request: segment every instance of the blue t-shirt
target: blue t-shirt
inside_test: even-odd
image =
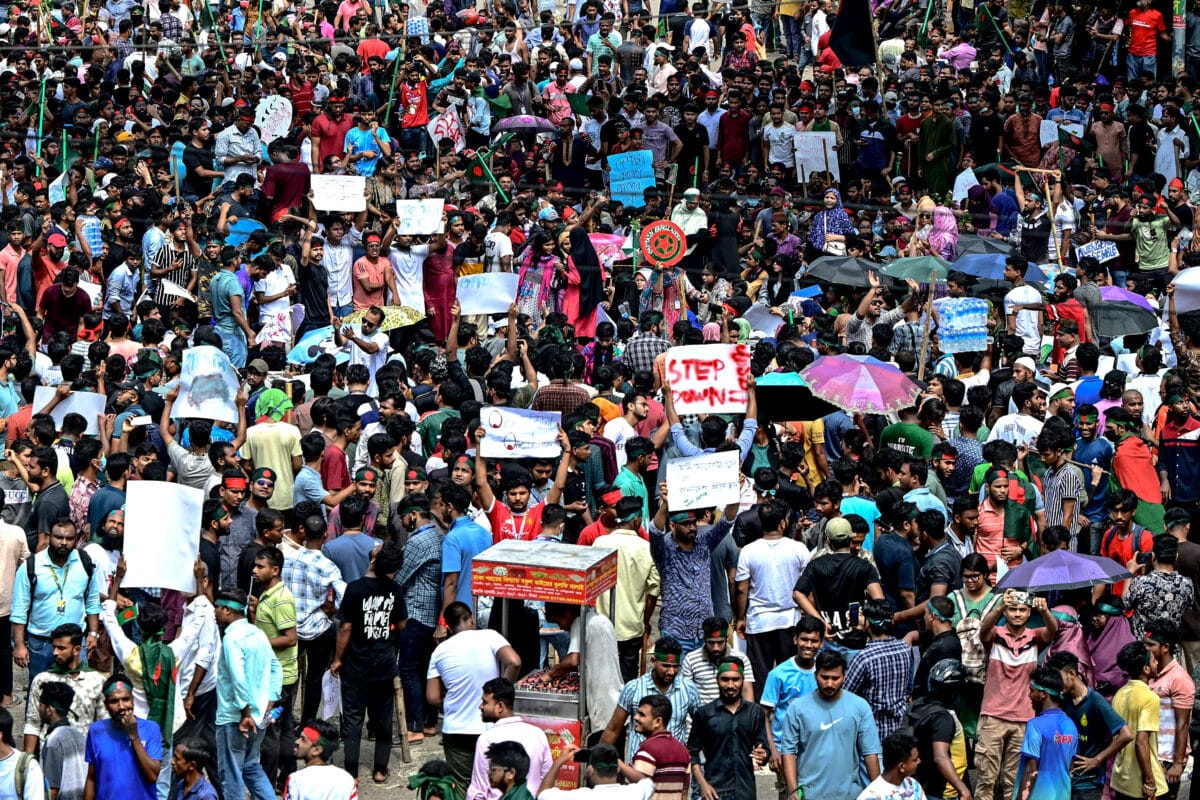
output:
[[[364,533],[343,534],[322,547],[322,553],[337,565],[344,580],[348,583],[364,576],[370,565],[371,551],[382,541]]]
[[[856,496],[842,498],[840,509],[842,516],[853,514],[863,517],[870,526],[862,547],[868,552],[873,552],[876,522],[881,516],[876,504],[872,499]]]
[[[357,175],[370,177],[375,174],[376,168],[382,154],[380,147],[370,129],[363,130],[356,126],[348,130],[345,137],[345,152],[351,155],[367,151],[372,151],[377,155],[373,158],[356,160],[352,165]],[[386,130],[381,126],[378,131],[380,141],[390,143],[390,139]]]
[[[228,270],[222,269],[212,276],[209,286],[210,295],[216,327],[222,331],[230,332],[238,328],[232,312],[233,303],[242,303],[246,295],[236,275]],[[234,297],[244,298],[235,300]]]
[[[773,708],[772,733],[778,748],[783,733],[784,717],[789,707],[795,700],[816,690],[815,667],[807,670],[799,666],[794,656],[782,662],[770,671],[763,689],[761,704],[765,707]]]
[[[1038,770],[1036,780],[1027,800],[1060,800],[1071,796],[1071,781],[1070,768],[1078,747],[1078,730],[1070,718],[1060,709],[1055,708],[1043,712],[1027,723],[1021,750],[1021,759],[1014,787],[1014,799],[1019,794],[1027,761],[1032,758],[1038,759]]]
[[[1103,380],[1099,376],[1093,375],[1081,378],[1078,383],[1075,390],[1076,407],[1088,404],[1094,405],[1100,401],[1100,390],[1103,384]]]
[[[855,800],[864,787],[865,770],[861,768],[866,755],[880,755],[881,747],[877,726],[870,706],[863,698],[843,690],[838,698],[830,703],[815,692],[802,696],[793,703],[785,716],[779,748],[780,753],[796,755],[798,784],[804,789],[804,796],[826,800]]]
[[[824,444],[827,460],[831,463],[843,457],[843,447],[842,442],[844,434],[855,427],[853,418],[843,411],[835,411],[822,418],[824,426]]]
[[[306,465],[296,474],[293,489],[293,502],[296,506],[301,502],[307,500],[320,504],[323,515],[327,516],[325,507],[322,502],[328,492],[324,487],[319,472]]]
[[[1089,758],[1097,756],[1108,746],[1119,731],[1126,725],[1125,721],[1100,694],[1089,688],[1082,702],[1076,706],[1069,698],[1064,698],[1062,710],[1075,724],[1078,734],[1077,754]],[[1092,773],[1077,773],[1072,776],[1072,786],[1077,789],[1101,788],[1104,784],[1105,770],[1103,765]]]
[[[1080,465],[1098,465],[1106,470],[1110,470],[1114,451],[1112,443],[1101,435],[1090,441],[1076,439],[1076,447],[1073,458]],[[1101,480],[1100,484],[1081,514],[1094,521],[1105,517],[1106,502],[1109,480]],[[1090,483],[1090,471],[1084,470],[1085,480]]]
[[[147,782],[143,779],[131,746],[128,734],[117,726],[113,719],[104,719],[91,724],[88,730],[85,751],[85,761],[96,768],[97,798],[121,798],[125,800],[156,800],[156,782]],[[137,723],[138,736],[147,754],[152,759],[161,761],[163,757],[161,731],[155,722],[138,718]]]
[[[459,573],[455,600],[471,605],[473,599],[471,591],[472,564],[474,557],[492,545],[492,538],[489,532],[471,519],[465,516],[457,519],[447,532],[442,545],[442,574]]]
[[[873,554],[881,580],[881,586],[887,600],[896,608],[901,608],[899,593],[903,591],[915,591],[915,560],[911,544],[902,537],[892,532],[888,532],[880,537],[875,543]]]

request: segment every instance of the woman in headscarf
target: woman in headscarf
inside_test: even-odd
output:
[[[816,213],[811,220],[807,242],[811,247],[810,260],[822,254],[844,256],[846,252],[845,240],[857,232],[852,220],[842,204],[841,195],[837,189],[828,188],[823,195],[824,208]]]
[[[429,325],[435,339],[440,342],[445,340],[449,332],[452,321],[449,310],[456,301],[456,277],[453,262],[454,245],[448,241],[445,232],[432,235],[429,244],[429,251],[423,266],[423,287],[425,306],[428,312]]]
[[[908,245],[905,249],[904,256],[918,256],[930,254],[928,243],[929,236],[932,231],[933,215],[936,208],[936,203],[930,196],[926,195],[917,202],[917,212],[915,220],[915,230],[911,236]]]
[[[1134,641],[1129,619],[1125,616],[1122,601],[1110,592],[1106,592],[1091,609],[1086,609],[1080,616],[1085,632],[1085,638],[1092,662],[1094,686],[1096,691],[1110,701],[1118,691],[1129,679],[1117,665],[1117,655],[1126,644]]]
[[[604,297],[604,275],[600,260],[585,230],[580,226],[572,226],[559,235],[558,243],[566,262],[565,277],[566,285],[560,294],[561,302],[560,310],[567,316],[568,323],[574,328],[576,337],[590,339],[595,336],[599,305]]]
[[[986,188],[980,185],[969,187],[967,197],[964,203],[964,215],[969,221],[973,234],[983,237],[990,237],[995,230],[997,222],[997,215],[990,194]]]
[[[517,296],[517,302],[520,313],[529,315],[531,328],[534,332],[541,328],[544,308],[548,312],[557,311],[554,293],[554,286],[556,275],[560,274],[564,264],[555,251],[555,241],[547,234],[539,229],[533,236],[525,252],[520,269]]]
[[[933,222],[929,237],[929,247],[931,254],[948,261],[953,261],[956,257],[956,251],[958,240],[958,230],[956,218],[950,208],[940,205],[935,207],[933,215]]]

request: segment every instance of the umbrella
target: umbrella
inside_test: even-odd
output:
[[[998,254],[1006,256],[1015,252],[1014,248],[1004,240],[981,237],[973,234],[964,234],[959,237],[957,248],[957,254],[960,258],[964,255],[971,254]]]
[[[628,237],[620,234],[589,233],[589,239],[596,251],[598,257],[605,266],[611,266],[613,262],[627,258],[633,250],[626,251],[625,246],[629,241]]]
[[[518,115],[502,119],[495,127],[495,131],[499,132],[506,131],[528,133],[554,132],[558,129],[549,119],[528,115]]]
[[[816,259],[810,264],[805,276],[817,279],[834,285],[858,288],[869,288],[871,284],[868,275],[869,271],[879,275],[879,265],[866,259],[834,256],[823,256]]]
[[[404,306],[382,306],[381,308],[384,313],[384,318],[380,326],[380,330],[386,332],[398,328],[415,324],[425,318],[425,314],[415,309]],[[344,324],[360,324],[365,316],[366,308],[355,312],[342,319]]]
[[[1067,590],[1113,583],[1132,577],[1131,573],[1111,558],[1088,555],[1061,550],[1056,550],[1008,571],[997,583],[996,590],[1023,589],[1035,591],[1056,590]]]
[[[1094,325],[1098,336],[1109,338],[1145,333],[1159,327],[1160,322],[1156,314],[1140,306],[1125,302],[1104,302],[1101,306]]]
[[[1177,312],[1181,314],[1191,311],[1200,310],[1200,266],[1181,270],[1172,282],[1175,287],[1174,295]]]
[[[848,412],[887,414],[912,405],[921,391],[917,384],[895,368],[873,359],[838,355],[821,357],[799,374],[812,389],[813,395]]]
[[[337,349],[333,342],[333,329],[331,325],[309,331],[299,338],[293,348],[289,352],[286,360],[290,363],[304,365],[312,362],[322,353],[332,351]]]
[[[1139,306],[1153,313],[1157,313],[1155,309],[1145,297],[1116,286],[1105,286],[1100,289],[1103,302],[1124,302]]]
[[[1005,255],[994,253],[987,254],[975,253],[960,256],[958,260],[953,263],[953,270],[980,278],[984,278],[996,281],[1003,281],[1006,259]],[[1027,262],[1027,268],[1024,276],[1026,281],[1047,282],[1047,275],[1032,262]]]
[[[809,420],[819,418],[838,410],[837,406],[815,396],[810,388],[798,373],[790,372],[772,372],[764,375],[756,381],[755,388],[760,421],[778,421]]]
[[[884,266],[882,270],[883,274],[900,281],[911,279],[919,283],[927,283],[944,281],[950,269],[950,264],[944,260],[935,256],[920,256],[916,257],[899,258]]]

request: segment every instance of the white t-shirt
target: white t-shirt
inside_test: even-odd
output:
[[[349,364],[362,364],[366,366],[370,375],[370,383],[368,389],[368,394],[373,397],[378,397],[378,391],[375,380],[376,371],[387,363],[389,342],[387,333],[377,330],[370,336],[364,337],[360,326],[356,326],[356,333],[359,338],[367,342],[379,345],[379,349],[374,353],[368,353],[356,344],[351,342],[347,343],[350,357]]]
[[[769,147],[768,161],[772,164],[778,163],[788,167],[794,166],[795,160],[795,127],[786,124],[776,127],[772,124],[767,124],[763,129],[763,138]]]
[[[40,765],[36,759],[29,759],[26,773],[23,796],[16,800],[43,800],[48,796],[45,790],[45,779]],[[15,788],[16,770],[20,755],[19,751],[13,750],[8,757],[0,760],[0,786],[5,787],[0,793],[0,797],[6,798],[15,798]]]
[[[422,270],[424,261],[428,253],[428,245],[414,245],[407,251],[392,247],[389,256],[395,278],[396,287],[399,297],[395,299],[398,304],[419,310],[421,313],[425,313]]]
[[[745,546],[739,556],[735,576],[737,581],[748,580],[747,632],[759,633],[791,627],[798,621],[799,613],[793,598],[793,588],[810,559],[810,550],[801,542],[790,538],[771,539],[761,538]]]
[[[585,674],[587,710],[592,720],[610,719],[617,705],[624,684],[620,670],[616,636],[612,622],[604,615],[589,610],[587,617],[586,661],[587,665]],[[569,654],[582,653],[583,619],[577,617],[570,630]]]
[[[1024,352],[1028,354],[1036,354],[1040,352],[1041,335],[1038,325],[1039,311],[1024,310],[1016,312],[1015,333],[1024,340]],[[1041,294],[1032,285],[1024,284],[1011,290],[1004,296],[1004,309],[1006,317],[1013,312],[1013,307],[1019,305],[1037,305],[1043,302]]]
[[[484,732],[485,726],[479,712],[483,686],[487,681],[500,676],[496,653],[509,644],[500,633],[486,629],[460,631],[438,646],[433,652],[427,678],[440,678],[445,686],[443,733],[478,735]]]
[[[992,428],[988,438],[989,442],[1002,439],[1018,446],[1023,444],[1031,450],[1036,450],[1036,441],[1042,430],[1044,423],[1031,416],[1022,414],[1006,414],[998,419]]]
[[[289,266],[285,264],[280,264],[277,269],[270,272],[261,280],[254,284],[254,292],[266,295],[274,295],[284,291],[290,286],[295,284],[296,280]],[[268,314],[280,313],[288,311],[294,302],[287,295],[260,305],[261,312]]]
[[[869,784],[858,796],[857,800],[927,800],[927,796],[920,784],[912,777],[906,777],[900,785],[890,783],[881,775]]]
[[[498,231],[491,231],[485,239],[485,272],[496,273],[502,271],[502,258],[513,256],[513,249],[511,240],[508,235]]]
[[[637,432],[622,416],[609,421],[604,427],[603,436],[614,443],[616,452],[616,458],[618,469],[624,466],[628,460],[625,451],[625,445],[628,440],[637,436]]]
[[[634,784],[608,784],[589,788],[585,787],[572,790],[566,790],[554,788],[547,789],[538,795],[538,800],[650,800],[654,793],[654,782],[649,778],[645,778]]]
[[[332,765],[307,766],[288,777],[284,794],[284,800],[344,800],[355,797],[357,793],[356,780],[342,768]]]

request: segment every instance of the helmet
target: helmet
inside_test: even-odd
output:
[[[954,659],[945,659],[936,663],[930,671],[928,679],[928,686],[930,693],[935,695],[951,693],[960,690],[966,682],[968,673],[962,662]]]

